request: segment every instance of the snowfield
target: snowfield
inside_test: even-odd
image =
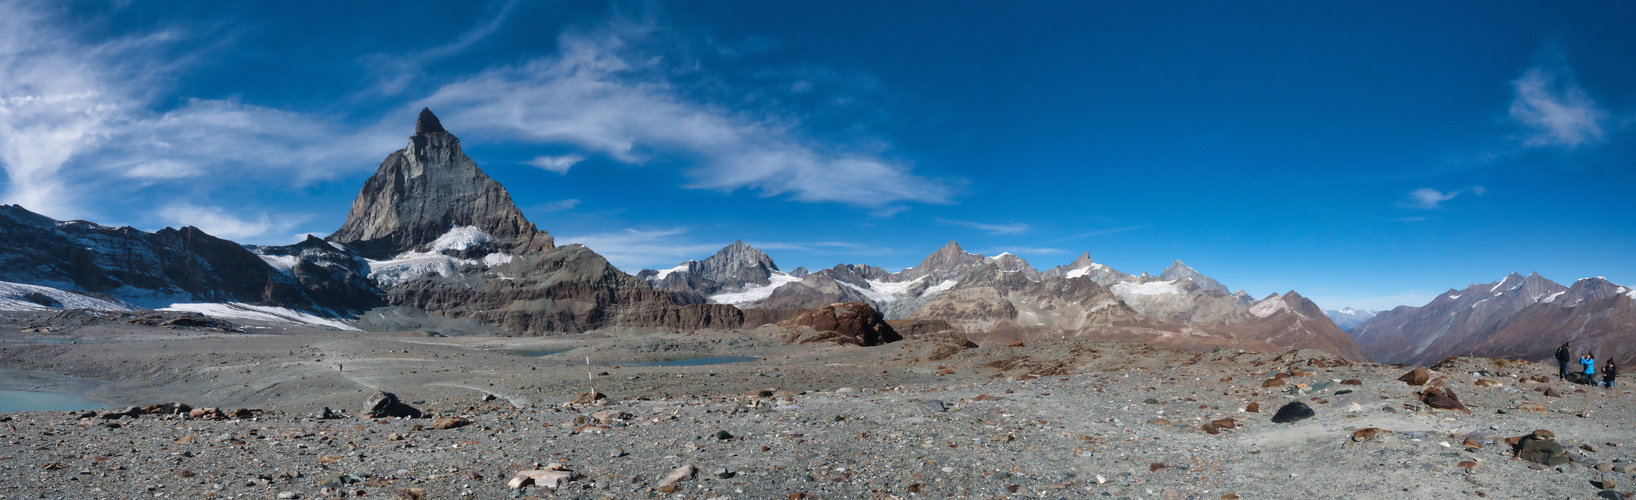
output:
[[[324,318],[308,313],[286,308],[235,303],[178,303],[158,310],[173,311],[195,312],[218,318],[233,318],[282,323],[303,324],[328,327],[350,331],[363,331],[344,320]]]
[[[411,251],[400,254],[389,260],[366,260],[369,278],[384,286],[393,286],[433,274],[447,277],[455,275],[459,267],[467,265],[490,267],[511,263],[514,257],[504,253],[491,253],[479,260],[454,258],[441,253],[450,250],[457,251],[469,249],[490,241],[492,237],[473,226],[454,227],[432,242],[428,251],[424,252]]]
[[[1137,283],[1123,282],[1114,284],[1111,289],[1115,294],[1120,296],[1135,295],[1155,295],[1180,293],[1180,289],[1176,285],[1176,281],[1156,281],[1147,283]]]
[[[777,288],[789,283],[801,281],[801,279],[785,273],[774,271],[770,277],[770,284],[763,286],[752,287],[740,292],[716,294],[709,297],[710,303],[727,304],[740,304],[768,298]]]
[[[131,311],[137,308],[122,302],[102,300],[50,287],[6,282],[0,282],[0,310],[9,311],[38,311],[56,309],[25,299],[25,295],[35,293],[49,297],[61,305],[63,309],[73,309],[77,308],[116,311]]]

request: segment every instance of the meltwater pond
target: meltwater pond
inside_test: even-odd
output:
[[[0,390],[0,412],[23,411],[64,411],[97,409],[109,407],[106,403],[85,399],[77,395],[42,392],[7,390]]]
[[[760,358],[741,356],[711,356],[657,361],[637,362],[616,362],[610,364],[628,367],[666,367],[689,366],[699,366],[756,361]]]

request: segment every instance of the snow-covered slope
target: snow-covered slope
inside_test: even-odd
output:
[[[122,311],[135,310],[133,306],[121,302],[98,299],[50,287],[6,282],[0,282],[0,310],[9,311],[27,311],[57,309],[73,309],[77,308],[103,310]]]
[[[492,252],[475,259],[456,258],[444,252],[457,253],[480,247],[493,238],[473,225],[453,228],[429,244],[426,251],[411,251],[401,253],[388,260],[367,260],[370,279],[385,287],[390,287],[434,274],[446,277],[455,276],[462,266],[473,266],[492,267],[508,263],[513,260],[513,256],[499,252]]]
[[[281,323],[302,324],[353,331],[362,331],[348,321],[325,318],[287,308],[254,305],[238,303],[178,303],[158,310],[195,312],[218,318],[232,318]]]

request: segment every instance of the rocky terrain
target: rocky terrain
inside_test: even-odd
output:
[[[111,407],[90,412],[17,412],[0,415],[0,492],[8,498],[248,497],[253,498],[658,498],[1293,498],[1616,498],[1636,485],[1629,391],[1573,386],[1555,381],[1553,367],[1524,362],[1456,358],[1422,370],[1346,361],[1319,351],[1193,353],[1122,341],[1068,339],[979,348],[952,338],[918,338],[872,347],[832,343],[784,343],[788,326],[675,333],[604,333],[534,338],[315,331],[254,324],[194,326],[82,320],[41,313],[7,315],[0,324],[0,360],[8,390],[41,379],[75,380]],[[746,362],[698,366],[643,366],[642,362],[709,355],[754,357]],[[421,413],[421,418],[367,417],[385,391]],[[1453,397],[1466,409],[1437,409]]]

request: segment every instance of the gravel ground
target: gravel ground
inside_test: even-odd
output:
[[[1469,412],[1428,409],[1400,377],[1408,368],[1341,364],[1315,351],[1280,353],[1189,353],[1124,342],[1055,340],[1010,347],[961,348],[948,341],[911,341],[875,348],[772,345],[766,331],[599,335],[540,339],[477,337],[442,339],[416,336],[282,330],[250,335],[104,325],[44,333],[0,329],[0,368],[81,380],[97,388],[90,394],[124,406],[179,401],[193,405],[263,409],[253,417],[218,420],[165,416],[81,418],[80,412],[0,413],[0,498],[327,498],[345,495],[381,498],[1083,498],[1595,498],[1606,479],[1616,492],[1634,489],[1630,392],[1526,380],[1554,376],[1555,367],[1493,360],[1457,360],[1430,374],[1468,406]],[[1465,447],[1465,436],[1485,430],[1502,439],[1536,430],[1551,429],[1576,461],[1538,471],[1502,443]],[[759,362],[662,368],[592,366],[597,388],[610,398],[593,404],[569,404],[587,385],[583,358],[633,360],[723,354],[755,356]],[[433,415],[417,419],[357,419],[374,390],[387,390]],[[569,469],[576,478],[557,488],[506,485],[520,469]],[[1270,422],[1276,409],[1292,401],[1311,405],[1316,416],[1287,425]],[[517,349],[575,349],[539,359],[503,353]],[[83,344],[35,343],[43,335],[87,340]],[[440,417],[469,420],[469,425],[436,430]],[[1384,428],[1371,440],[1353,441],[1354,430]],[[336,420],[313,418],[325,405],[345,414]],[[1209,433],[1202,426],[1229,417],[1236,425]],[[672,484],[663,478],[688,466],[696,472]],[[1282,386],[1262,387],[1280,373]]]

